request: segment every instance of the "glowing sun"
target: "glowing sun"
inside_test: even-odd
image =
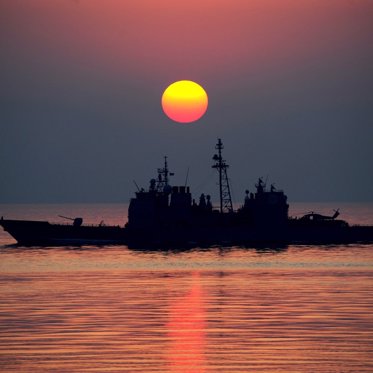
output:
[[[208,103],[208,97],[206,91],[198,84],[192,81],[186,80],[182,80],[173,83],[167,87],[162,96],[162,107],[165,114],[171,119],[180,123],[188,123],[196,121],[204,115],[207,109]]]

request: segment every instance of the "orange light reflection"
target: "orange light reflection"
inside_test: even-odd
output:
[[[169,319],[166,328],[168,332],[168,338],[170,342],[167,357],[170,369],[174,373],[204,373],[206,370],[205,348],[206,344],[206,313],[203,299],[205,299],[200,281],[200,277],[199,273],[193,273],[191,286],[188,292],[183,296],[175,300],[169,307]]]

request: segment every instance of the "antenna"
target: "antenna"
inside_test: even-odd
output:
[[[134,179],[133,182],[137,188],[137,189],[140,193],[140,189],[138,185]]]
[[[227,168],[230,166],[226,164],[226,161],[222,157],[222,149],[224,148],[221,139],[219,138],[215,148],[219,152],[212,157],[215,163],[212,167],[218,170],[219,174],[219,183],[220,205],[220,213],[227,212],[233,212],[233,208],[231,195],[228,176],[227,173]]]
[[[187,185],[189,174],[190,167],[188,167],[186,175],[185,184],[185,188]]]

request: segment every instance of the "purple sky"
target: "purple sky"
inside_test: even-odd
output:
[[[291,201],[373,201],[373,2],[368,0],[190,0],[185,2],[170,0],[52,0],[0,0],[0,202],[127,202],[134,189],[132,179],[145,188],[165,155],[169,156],[170,167],[175,171],[174,184],[183,184],[189,166],[189,181],[195,193],[209,193],[216,197],[216,176],[210,166],[216,140],[220,136],[224,143],[235,200],[241,202],[246,188],[251,189],[257,177],[263,176],[286,191]],[[199,121],[189,125],[174,124],[162,112],[160,101],[163,91],[170,83],[182,79],[194,80],[205,88],[209,96],[209,112]]]

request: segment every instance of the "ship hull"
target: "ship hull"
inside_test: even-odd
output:
[[[44,221],[10,220],[1,220],[0,225],[16,240],[19,245],[26,246],[55,246],[78,245],[97,245],[126,244],[126,238],[125,229],[118,226],[77,226],[58,224],[54,224]]]
[[[153,229],[132,229],[115,226],[87,226],[83,225],[78,227],[72,225],[54,224],[44,221],[10,220],[0,220],[0,225],[17,241],[18,245],[27,246],[39,246],[100,245],[127,245],[134,248],[139,247],[194,247],[198,246],[207,247],[216,245],[227,246],[284,246],[292,244],[307,245],[365,243],[373,243],[373,226],[328,226],[292,226],[291,224],[275,228],[243,226],[195,227],[191,226],[185,227],[173,227]]]
[[[327,244],[341,244],[364,243],[373,243],[373,226],[356,226],[334,227],[303,227],[289,228],[288,237],[289,244],[304,244],[308,245]]]
[[[129,232],[127,243],[129,247],[145,247],[149,246],[158,247],[185,247],[235,246],[258,247],[266,246],[271,247],[276,246],[281,247],[289,245],[322,245],[345,244],[360,243],[364,244],[373,243],[373,226],[359,227],[361,226],[353,226],[328,228],[324,227],[295,227],[287,226],[276,229],[272,227],[271,229],[245,226],[231,227],[208,227],[202,228],[196,227],[182,228],[135,231]]]

